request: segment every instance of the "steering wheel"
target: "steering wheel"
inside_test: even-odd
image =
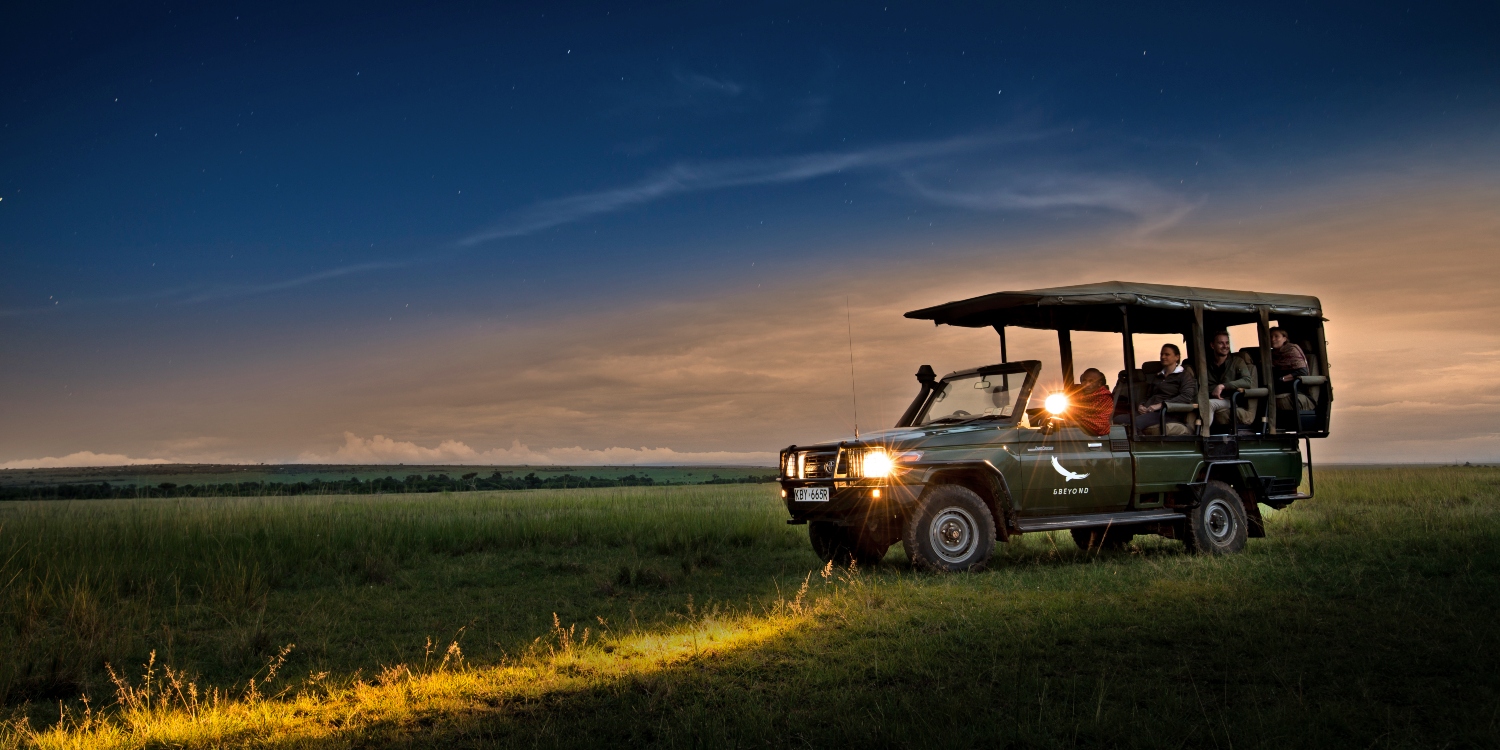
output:
[[[960,409],[955,411],[948,416],[953,417],[963,416],[966,417],[972,415],[968,412]]]

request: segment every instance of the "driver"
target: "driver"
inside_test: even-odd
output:
[[[1075,403],[1071,405],[1071,413],[1080,428],[1090,435],[1103,437],[1109,433],[1114,406],[1114,400],[1103,373],[1095,368],[1089,368],[1082,373],[1079,384],[1073,395]]]

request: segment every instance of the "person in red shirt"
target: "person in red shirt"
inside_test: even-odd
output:
[[[1105,376],[1098,369],[1090,368],[1082,372],[1079,385],[1070,398],[1069,415],[1079,427],[1089,434],[1102,437],[1109,433],[1114,409],[1114,400],[1110,390],[1106,386]]]

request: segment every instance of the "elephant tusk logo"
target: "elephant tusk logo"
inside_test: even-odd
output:
[[[1062,467],[1058,461],[1057,456],[1052,456],[1051,463],[1056,471],[1065,478],[1065,482],[1076,480],[1082,480],[1087,478],[1089,474],[1082,474],[1071,472]]]

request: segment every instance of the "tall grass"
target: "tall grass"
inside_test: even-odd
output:
[[[917,575],[895,555],[871,571],[820,571],[799,528],[789,528],[771,487],[713,487],[406,498],[167,501],[4,508],[6,634],[35,629],[26,647],[7,642],[14,696],[42,702],[22,664],[70,663],[71,649],[93,649],[59,699],[87,688],[94,702],[54,704],[0,735],[0,746],[523,746],[680,745],[1155,747],[1494,746],[1500,720],[1500,469],[1454,468],[1319,470],[1316,499],[1266,514],[1268,536],[1237,557],[1184,555],[1180,543],[1145,536],[1120,553],[1079,550],[1065,534],[1029,535],[1001,547],[988,573],[960,576]],[[185,640],[196,627],[253,640],[252,619],[292,616],[265,601],[353,602],[356,608],[407,597],[406,616],[484,591],[480,578],[446,578],[426,588],[399,584],[403,576],[482,568],[484,559],[522,559],[503,571],[539,615],[524,647],[503,658],[468,660],[469,645],[408,650],[405,663],[347,655],[343,670],[292,669],[280,640],[262,635],[231,680],[202,680],[161,651],[163,621]],[[719,558],[716,566],[670,583],[662,561]],[[664,602],[671,615],[636,621],[637,611]],[[583,618],[551,615],[581,595]],[[555,584],[603,574],[605,586]],[[121,626],[138,634],[133,642],[109,640]],[[39,542],[16,541],[18,518]],[[689,583],[718,598],[682,596]],[[179,607],[220,618],[178,617]]]
[[[167,648],[179,629],[205,619],[234,632],[226,660],[243,666],[282,644],[270,643],[264,616],[271,591],[385,583],[398,571],[437,558],[531,550],[618,549],[661,555],[750,547],[788,548],[801,542],[784,524],[784,513],[769,487],[749,485],[411,495],[25,502],[0,504],[0,669],[0,702],[69,700],[88,690],[106,692],[106,663],[140,659],[151,647]]]

